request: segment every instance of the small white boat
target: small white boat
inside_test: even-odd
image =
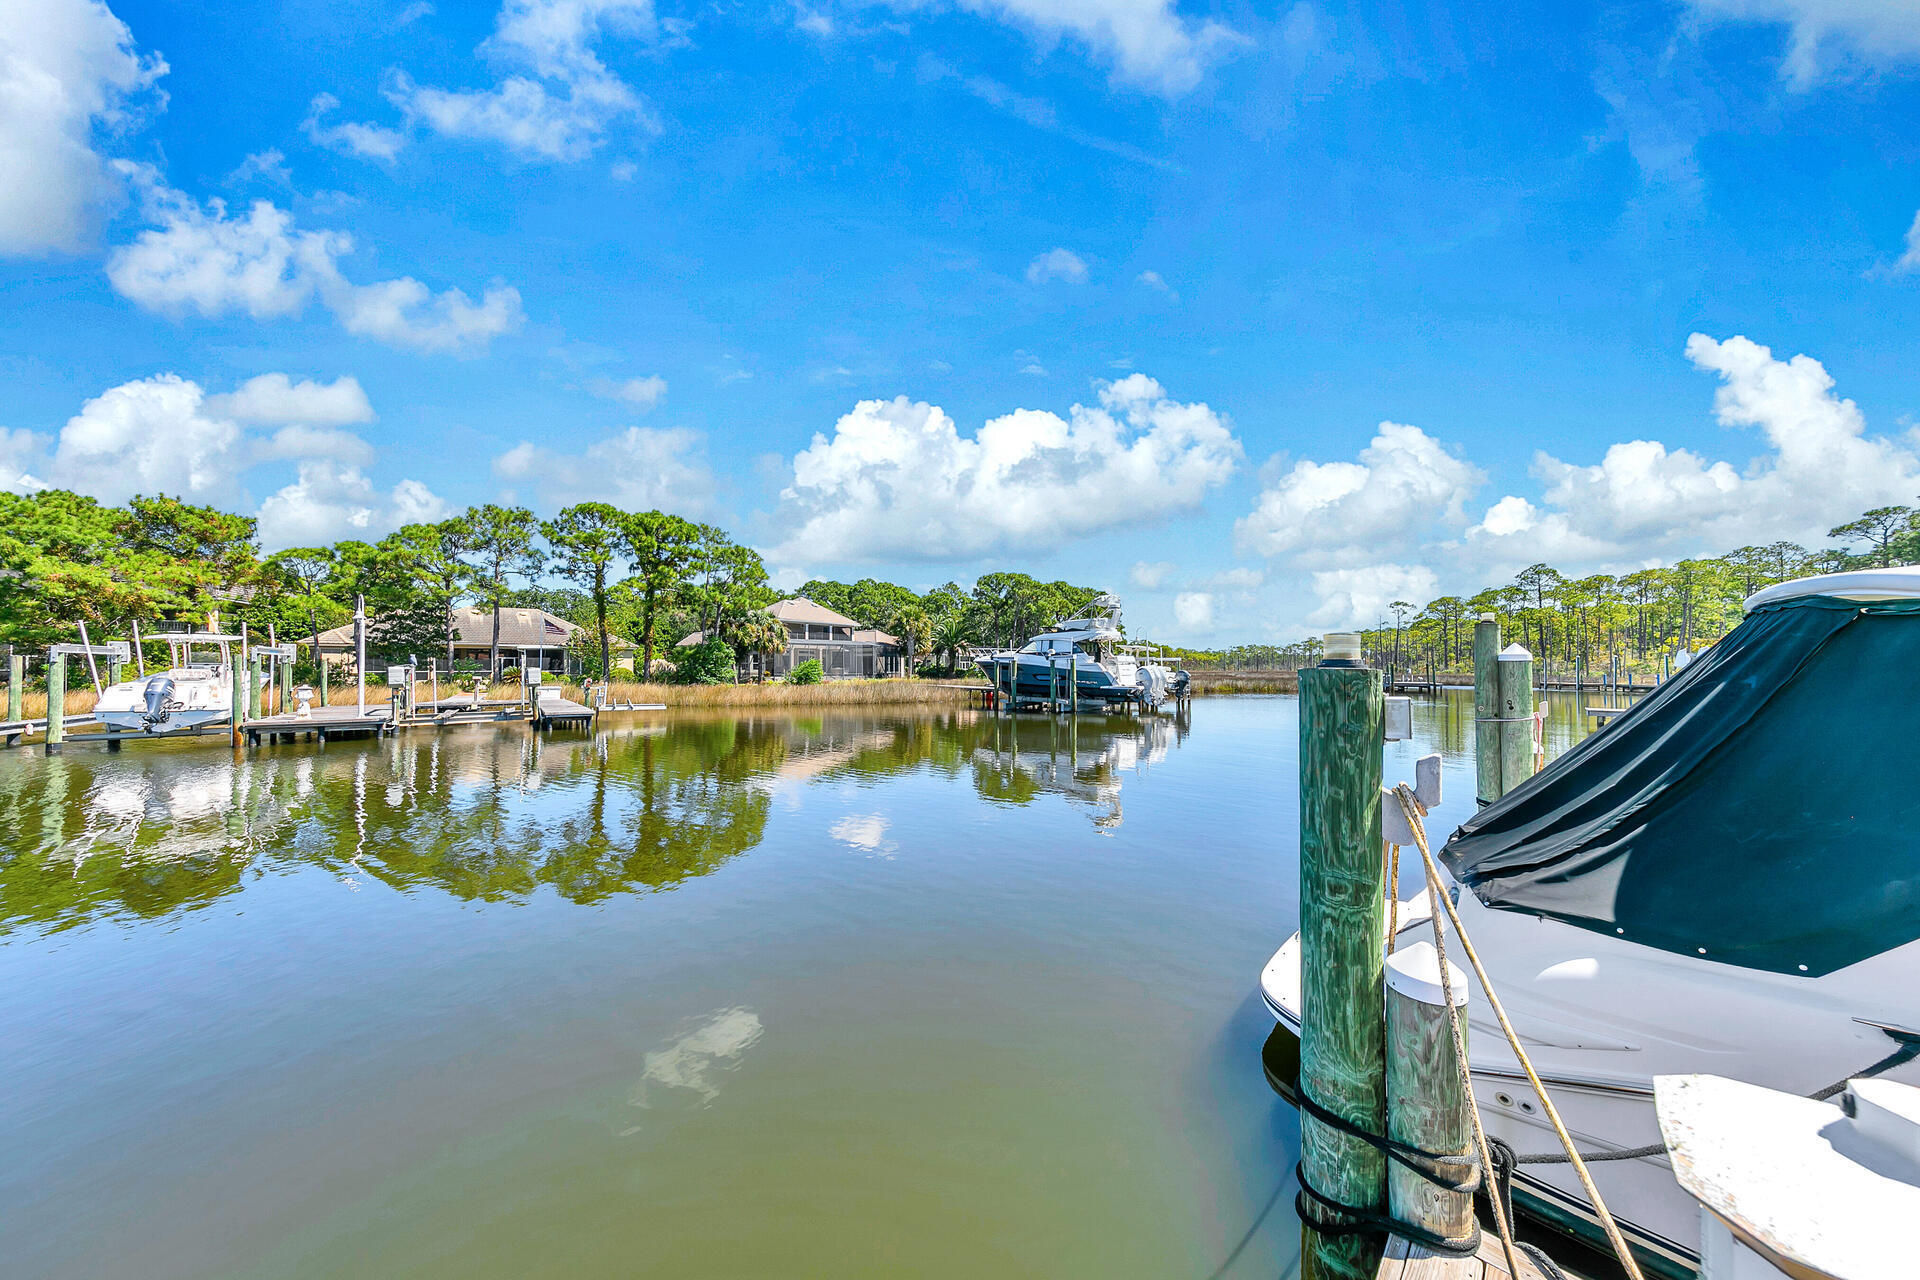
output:
[[[1583,1152],[1637,1153],[1588,1165],[1610,1211],[1652,1275],[1689,1276],[1701,1265],[1698,1208],[1676,1182],[1654,1112],[1655,1076],[1709,1073],[1807,1098],[1855,1076],[1920,1084],[1920,795],[1911,714],[1920,683],[1920,567],[1819,576],[1770,588],[1747,600],[1747,620],[1657,691],[1464,824],[1438,853],[1459,913],[1532,1061]],[[1477,990],[1469,1014],[1474,1093],[1489,1134],[1522,1155],[1558,1156],[1560,1145],[1504,1036]],[[1598,1236],[1594,1211],[1568,1163],[1521,1163],[1512,1183],[1520,1207],[1589,1242]],[[1279,1022],[1298,1034],[1302,1001],[1297,933],[1262,971],[1262,994]],[[1399,906],[1398,946],[1430,937],[1428,896],[1419,892]]]
[[[162,734],[230,720],[232,702],[232,645],[240,641],[238,636],[210,633],[170,633],[148,638],[166,640],[170,651],[169,669],[123,681],[104,689],[94,711],[100,723],[110,731]]]
[[[1069,698],[1112,703],[1134,702],[1151,707],[1185,695],[1190,676],[1163,663],[1144,646],[1126,644],[1119,622],[1121,603],[1115,595],[1103,594],[1094,599],[1080,615],[1057,623],[1053,629],[1030,638],[1020,649],[978,652],[973,659],[997,689],[1006,690],[1011,679],[1015,699]]]

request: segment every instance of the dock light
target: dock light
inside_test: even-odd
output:
[[[1362,657],[1361,638],[1358,632],[1333,632],[1324,634],[1322,666],[1360,666]]]

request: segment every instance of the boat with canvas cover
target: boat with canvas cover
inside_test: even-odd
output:
[[[148,638],[166,640],[170,651],[169,669],[112,684],[102,692],[95,709],[98,720],[111,731],[162,734],[230,720],[232,700],[232,645],[240,640],[239,636],[210,633],[170,633]]]
[[[978,652],[973,659],[997,689],[1006,690],[1011,676],[1015,700],[1067,699],[1072,683],[1080,700],[1157,706],[1169,698],[1185,697],[1190,675],[1159,660],[1144,646],[1127,644],[1119,623],[1121,603],[1115,595],[1101,594],[1076,616],[1056,623],[1053,629],[1034,636],[1017,650]]]
[[[1920,705],[1920,566],[1827,575],[1783,583],[1749,597],[1743,622],[1657,690],[1460,827],[1439,852],[1459,914],[1528,1053],[1585,1156],[1600,1193],[1649,1272],[1689,1276],[1699,1267],[1698,1209],[1676,1182],[1661,1143],[1652,1090],[1656,1075],[1710,1074],[1812,1098],[1830,1096],[1849,1078],[1876,1077],[1920,1085],[1920,804],[1913,708]],[[1524,1160],[1561,1151],[1540,1104],[1481,995],[1469,1006],[1474,1093],[1489,1134],[1522,1156],[1512,1182],[1519,1207],[1572,1234],[1597,1239],[1594,1212],[1569,1164]],[[1277,1018],[1297,1035],[1301,1016],[1298,934],[1262,972],[1263,995]],[[1398,946],[1431,936],[1425,892],[1400,904]]]

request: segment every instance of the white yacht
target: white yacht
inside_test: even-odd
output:
[[[121,681],[104,690],[95,708],[99,721],[111,731],[160,734],[230,719],[233,681],[232,646],[240,640],[239,636],[210,633],[168,633],[148,638],[167,641],[171,661],[167,670]]]
[[[1920,701],[1920,567],[1827,575],[1780,584],[1748,598],[1744,623],[1647,698],[1464,824],[1439,851],[1463,922],[1530,1056],[1583,1153],[1655,1151],[1588,1165],[1603,1198],[1650,1273],[1690,1277],[1701,1264],[1697,1207],[1673,1178],[1654,1108],[1655,1076],[1708,1074],[1808,1097],[1831,1097],[1850,1078],[1873,1077],[1920,1085],[1920,796],[1911,709]],[[1561,1148],[1481,993],[1469,1005],[1474,1092],[1489,1132],[1522,1157],[1513,1181],[1518,1206],[1573,1235],[1597,1238],[1595,1214],[1568,1164],[1525,1161]],[[1262,972],[1263,996],[1283,1026],[1300,1030],[1299,935],[1294,935]],[[1429,904],[1421,892],[1400,905],[1398,946],[1430,937]]]
[[[974,660],[998,690],[1007,688],[1011,676],[1016,699],[1068,698],[1071,684],[1080,699],[1140,703],[1149,707],[1186,694],[1189,673],[1169,667],[1141,645],[1127,645],[1119,623],[1121,603],[1115,595],[1101,594],[1075,617],[1056,623],[1053,629],[1032,637],[1018,649],[977,653]]]

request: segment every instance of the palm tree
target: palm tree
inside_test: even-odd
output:
[[[925,610],[917,605],[909,605],[897,610],[891,620],[891,629],[905,646],[905,675],[912,676],[915,669],[915,653],[930,643],[934,628],[933,622]]]
[[[973,642],[973,630],[966,613],[961,610],[955,610],[942,616],[935,622],[930,640],[935,650],[945,654],[949,673],[957,669],[957,654],[959,649]]]
[[[766,658],[785,652],[787,644],[786,626],[765,609],[758,609],[725,619],[721,622],[720,635],[734,648],[736,655]]]

